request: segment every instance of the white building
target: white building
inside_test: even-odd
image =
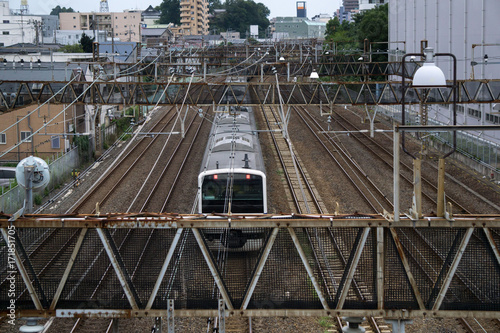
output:
[[[0,28],[1,32],[0,37],[0,46],[8,46],[20,43],[36,43],[37,34],[36,33],[37,27],[39,27],[42,21],[42,16],[26,15],[13,15],[9,7],[9,1],[0,1]],[[41,30],[39,30],[39,39],[41,42]]]
[[[500,30],[497,25],[500,11],[500,0],[455,0],[451,1],[435,0],[389,0],[389,33],[390,49],[404,50],[408,53],[421,53],[421,40],[428,40],[428,47],[433,47],[436,53],[453,53],[457,58],[457,80],[470,79],[482,80],[493,79],[500,79]],[[477,104],[459,105],[457,115],[457,124],[478,125],[500,124],[500,114],[493,104]],[[430,109],[429,118],[448,125],[452,116],[451,108],[440,108],[434,105]],[[451,57],[435,57],[437,66],[443,70],[447,80],[451,80],[453,76]],[[500,131],[487,131],[475,134],[484,139],[500,143]],[[406,43],[394,43],[399,41],[405,41]]]
[[[390,0],[359,0],[359,8],[360,12],[367,10],[373,9],[374,8],[378,5],[383,4],[388,2]]]
[[[311,18],[311,21],[316,22],[320,22],[327,23],[333,18],[328,14],[321,13]]]
[[[51,37],[44,37],[44,43],[51,43],[65,45],[73,45],[79,43],[83,34],[84,33],[91,38],[95,38],[94,41],[97,42],[101,42],[106,41],[107,35],[107,31],[79,30],[54,30]]]

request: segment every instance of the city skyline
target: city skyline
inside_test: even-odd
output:
[[[100,0],[87,1],[83,2],[77,2],[65,0],[48,0],[44,1],[38,0],[28,0],[29,13],[33,15],[48,15],[54,7],[59,6],[68,8],[70,7],[79,12],[99,12],[100,6]],[[270,9],[271,13],[268,18],[283,16],[296,16],[296,1],[282,0],[277,1],[269,0],[253,0],[264,4]],[[160,5],[161,0],[152,0],[147,2],[135,0],[108,0],[108,4],[110,12],[121,12],[128,9],[136,9],[145,10],[150,4],[154,7]],[[306,1],[307,10],[307,14],[309,18],[319,14],[327,14],[333,17],[333,12],[337,10],[342,4],[342,0],[331,0],[326,3],[319,0]],[[11,10],[15,10],[20,9],[20,0],[10,0],[9,5]]]

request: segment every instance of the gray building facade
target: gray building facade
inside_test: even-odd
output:
[[[451,1],[435,0],[389,0],[389,33],[390,49],[404,50],[408,53],[421,53],[421,40],[428,40],[428,47],[433,47],[436,53],[453,53],[457,58],[457,80],[465,79],[484,80],[500,78],[500,30],[498,26],[498,15],[500,11],[500,0],[455,0]],[[459,105],[457,112],[457,123],[471,125],[491,125],[500,123],[500,115],[495,104],[471,104]],[[430,105],[429,118],[444,124],[449,124],[452,117],[451,107],[446,108]],[[447,80],[453,79],[452,60],[448,57],[435,57],[436,65],[443,70]],[[500,143],[500,131],[485,131],[477,134],[483,139]],[[392,55],[391,61],[400,61],[401,56]]]

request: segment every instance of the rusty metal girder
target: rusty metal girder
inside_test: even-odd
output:
[[[116,81],[98,82],[95,89],[90,89],[82,94],[88,82],[32,82],[4,81],[0,82],[0,111],[7,112],[19,107],[41,103],[51,99],[51,103],[68,104],[76,100],[77,104],[90,103],[104,105],[168,105],[181,104],[187,94],[186,105],[209,106],[219,103],[233,105],[279,105],[278,88],[275,79],[269,82],[226,83],[214,82],[193,82],[190,89],[188,82],[124,82]],[[280,82],[279,87],[281,95],[285,104],[306,106],[311,105],[401,105],[401,82],[392,82]],[[478,81],[458,81],[459,89],[458,103],[500,103],[500,80]],[[424,92],[411,88],[407,89],[405,102],[415,104],[450,104],[453,98],[450,87],[428,89]],[[32,87],[41,85],[42,89],[34,93]],[[253,102],[248,102],[247,96],[254,96]],[[66,87],[56,95],[53,91],[60,91],[62,87]]]
[[[15,276],[16,288],[17,315],[72,317],[124,317],[163,316],[166,301],[173,299],[175,303],[175,316],[211,316],[218,308],[218,296],[211,291],[215,287],[225,300],[230,316],[290,316],[331,315],[382,316],[388,318],[408,319],[420,317],[460,317],[497,318],[500,314],[500,261],[498,247],[500,240],[500,215],[455,215],[452,221],[429,216],[417,221],[402,217],[401,222],[395,223],[378,215],[365,214],[332,216],[318,215],[242,215],[110,214],[105,216],[93,215],[27,215],[14,221],[11,215],[0,215],[4,246],[0,247],[0,304],[6,305],[10,279]],[[226,249],[229,260],[224,264],[217,259],[216,251],[226,248],[213,235],[227,232],[237,234],[239,230],[248,234],[257,229],[259,237],[249,237],[246,241],[258,246],[252,249],[246,247],[249,268],[236,264],[243,248]],[[27,250],[23,261],[8,269],[9,248],[17,248],[13,242]],[[24,266],[32,266],[30,278],[20,278]],[[34,278],[40,282],[37,288],[22,283]],[[32,303],[43,296],[49,301],[44,305]],[[336,258],[338,252],[349,259],[345,262]],[[358,288],[365,290],[360,298],[355,296]],[[16,238],[7,237],[16,232]]]
[[[482,215],[454,214],[453,220],[437,217],[424,216],[419,220],[413,220],[402,214],[398,223],[379,214],[337,215],[322,215],[314,214],[302,215],[298,214],[286,215],[257,215],[247,214],[243,215],[207,214],[144,213],[118,213],[101,215],[97,214],[65,214],[61,215],[43,214],[26,214],[12,221],[13,215],[0,213],[0,228],[6,228],[14,224],[17,228],[108,228],[112,229],[121,228],[167,229],[190,228],[244,228],[259,227],[263,228],[336,227],[342,228],[351,227],[361,228],[368,227],[400,227],[423,228],[451,228],[455,227],[466,228],[474,227],[495,228],[500,228],[500,215],[480,214]]]

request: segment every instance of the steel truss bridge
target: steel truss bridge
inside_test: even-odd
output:
[[[416,89],[406,84],[403,90],[402,82],[389,80],[403,74],[410,79],[421,64],[417,62],[406,63],[404,71],[400,62],[357,62],[354,56],[316,57],[310,61],[300,61],[305,58],[297,55],[286,62],[274,62],[274,56],[265,62],[256,62],[242,54],[226,64],[218,57],[206,55],[177,55],[170,63],[142,63],[136,64],[93,62],[85,64],[73,63],[66,69],[68,81],[0,81],[0,111],[6,112],[22,106],[44,102],[107,105],[167,105],[182,104],[204,106],[222,103],[233,105],[249,105],[248,95],[259,97],[254,103],[261,105],[274,105],[278,104],[301,105],[397,105],[402,103],[402,90],[406,91],[405,103],[441,104],[460,103],[500,103],[500,80],[457,80],[457,96],[453,96],[451,80],[445,88]],[[82,72],[75,69],[80,64],[93,74],[94,82],[84,81]],[[234,76],[246,76],[250,82],[231,82],[225,78]],[[309,75],[313,70],[317,70],[322,80],[310,80]],[[193,75],[185,74],[188,68],[195,71]],[[219,59],[217,63],[208,62]]]
[[[222,216],[159,214],[109,214],[105,215],[27,215],[19,218],[9,215],[0,215],[0,225],[3,241],[0,258],[0,314],[6,315],[10,299],[7,293],[14,283],[16,291],[15,306],[18,316],[59,317],[110,317],[179,316],[216,317],[222,309],[228,316],[381,316],[386,318],[405,319],[428,317],[498,318],[500,314],[500,215],[449,215],[447,219],[428,216],[415,221],[401,215],[399,223],[380,215],[334,215]],[[244,247],[227,248],[212,235],[226,233],[259,234],[248,240]],[[227,250],[225,261],[219,260],[218,252],[221,248]],[[155,245],[144,245],[147,239],[153,239]]]
[[[148,83],[138,82],[99,82],[88,89],[89,82],[26,82],[0,81],[0,111],[7,112],[22,106],[43,103],[51,99],[51,103],[114,105],[179,105],[206,106],[219,105],[224,100],[223,104],[234,105],[253,105],[244,99],[250,95],[259,96],[256,105],[276,105],[280,103],[290,105],[320,105],[327,106],[351,104],[356,105],[401,105],[402,93],[402,82],[364,82],[356,83],[334,82],[273,82],[250,82],[246,83],[216,82],[182,82],[152,82]],[[482,81],[467,81],[458,81],[459,91],[456,103],[500,103],[500,80]],[[405,104],[449,104],[453,102],[452,88],[435,88],[425,90],[406,88]]]

